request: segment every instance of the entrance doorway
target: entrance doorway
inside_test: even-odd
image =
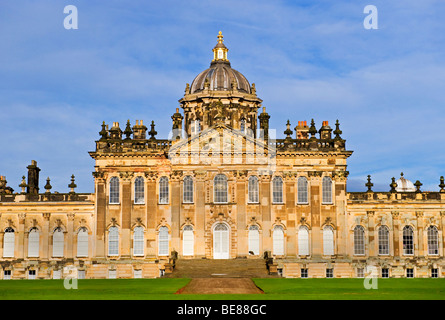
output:
[[[213,259],[229,259],[229,247],[230,243],[229,234],[229,227],[223,223],[219,223],[215,225],[213,232]]]

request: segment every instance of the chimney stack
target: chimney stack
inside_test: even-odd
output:
[[[28,176],[27,193],[30,194],[38,194],[39,192],[39,173],[41,169],[37,167],[37,162],[33,159],[31,163],[32,164],[27,167],[28,171]]]

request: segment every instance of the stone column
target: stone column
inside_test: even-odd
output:
[[[368,257],[372,257],[377,256],[376,249],[376,242],[377,236],[376,238],[375,223],[375,212],[373,211],[367,211],[368,221]]]
[[[392,217],[393,229],[393,237],[394,257],[400,257],[401,253],[400,254],[399,239],[400,235],[399,234],[399,212],[395,211],[392,211],[391,213]]]
[[[180,185],[182,177],[182,171],[174,171],[171,175],[171,230],[172,234],[171,241],[171,250],[177,251],[178,253],[182,251],[181,249],[180,232],[180,224],[181,202],[181,185]]]
[[[65,255],[66,258],[74,258],[75,256],[73,242],[74,244],[74,222],[75,214],[73,213],[68,213],[67,216],[68,219],[67,224],[67,251]]]
[[[440,214],[440,225],[442,237],[442,241],[441,242],[439,237],[439,248],[442,250],[439,250],[439,254],[442,258],[443,257],[445,256],[445,229],[444,231],[445,225],[445,211],[441,211]]]
[[[21,259],[25,258],[25,249],[27,249],[25,246],[25,236],[24,238],[25,232],[24,228],[25,224],[25,220],[26,214],[24,213],[19,213],[19,217],[18,236],[18,258]]]
[[[310,182],[309,180],[310,190],[310,196],[311,222],[311,237],[310,242],[312,251],[310,255],[314,258],[318,258],[322,256],[323,250],[322,242],[321,217],[321,207],[320,205],[321,201],[320,197],[321,195],[320,191],[321,187],[321,182],[320,175],[316,175],[309,171]]]
[[[42,243],[43,245],[41,249],[41,256],[43,260],[48,260],[51,256],[51,252],[49,252],[50,248],[49,239],[50,241],[50,234],[49,225],[51,213],[43,213],[43,218],[42,237]]]
[[[272,226],[271,219],[271,203],[272,199],[270,182],[271,182],[271,175],[261,175],[260,178],[259,192],[260,196],[260,209],[262,224],[262,230],[263,228],[262,237],[263,235],[262,244],[263,252],[268,251],[272,252],[272,235],[271,224]]]
[[[131,246],[132,248],[131,239],[131,215],[132,211],[131,188],[131,180],[133,176],[133,172],[120,172],[120,180],[122,184],[122,197],[121,212],[122,222],[120,247],[121,257],[124,258],[130,258],[131,254]]]
[[[246,228],[247,224],[246,217],[246,190],[247,174],[247,170],[243,171],[238,171],[236,175],[236,192],[235,199],[237,216],[236,220],[237,230],[237,256],[248,256],[248,243],[246,235]]]
[[[106,175],[102,172],[93,172],[93,176],[95,177],[96,205],[95,211],[96,215],[96,237],[95,241],[96,243],[94,247],[96,251],[92,253],[94,257],[105,257],[105,232],[106,224],[105,220],[107,207],[106,186]]]
[[[286,211],[287,231],[287,236],[285,239],[285,244],[286,248],[285,252],[287,256],[296,256],[296,232],[295,228],[296,224],[296,201],[295,203],[296,190],[295,185],[296,173],[294,174],[290,173],[285,175],[284,187],[286,204],[285,202]]]
[[[423,216],[423,212],[419,211],[416,211],[418,237],[417,246],[415,242],[414,245],[414,252],[416,256],[416,250],[417,252],[417,256],[423,256],[427,255],[427,251],[425,251],[424,233]]]
[[[156,254],[156,227],[159,222],[157,219],[157,209],[158,203],[156,186],[157,172],[146,172],[145,176],[147,180],[146,185],[146,193],[147,197],[146,204],[147,238],[146,257],[154,257]]]
[[[196,224],[194,232],[195,232],[195,240],[197,244],[195,247],[195,257],[204,257],[206,253],[205,248],[206,243],[205,234],[205,201],[206,195],[205,184],[205,180],[207,173],[206,171],[195,171],[195,178],[196,184],[195,191],[196,193],[195,197],[196,201],[195,208],[195,224]]]

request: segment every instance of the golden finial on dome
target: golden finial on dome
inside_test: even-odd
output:
[[[218,42],[214,48],[213,50],[214,54],[214,58],[213,61],[224,61],[228,62],[227,55],[227,51],[228,51],[227,47],[223,44],[223,36],[221,31],[219,31],[217,38],[218,38]]]
[[[224,41],[223,38],[222,31],[219,31],[217,38],[218,36],[218,43],[222,43]]]

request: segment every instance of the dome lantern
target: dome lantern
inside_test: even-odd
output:
[[[227,55],[228,49],[223,43],[223,36],[221,31],[219,31],[218,38],[218,42],[213,49],[214,57],[212,61],[212,62],[221,61],[228,62]]]

